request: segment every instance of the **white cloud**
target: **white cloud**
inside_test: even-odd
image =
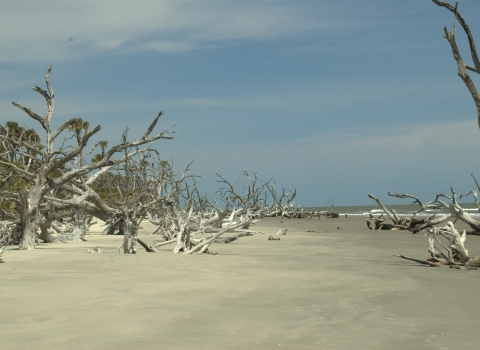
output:
[[[209,0],[205,1],[169,0],[150,1],[146,0],[130,1],[85,0],[76,2],[56,0],[37,2],[17,0],[2,4],[2,11],[0,15],[0,48],[2,52],[1,61],[26,61],[39,60],[56,61],[76,59],[104,50],[153,50],[165,52],[192,49],[206,43],[247,39],[261,40],[277,38],[302,33],[306,31],[335,26],[326,16],[319,18],[318,11],[311,11],[326,6],[322,2],[312,9],[298,3],[292,4],[267,1],[231,1]]]

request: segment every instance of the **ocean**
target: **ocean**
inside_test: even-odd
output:
[[[357,216],[363,216],[371,214],[375,215],[379,215],[383,213],[383,210],[377,205],[365,205],[363,206],[334,206],[332,211],[339,213],[340,215]],[[398,215],[406,215],[411,216],[415,212],[419,210],[419,205],[385,205],[389,210],[394,209]],[[480,216],[480,214],[474,203],[460,203],[461,207],[471,216]],[[435,214],[443,214],[449,212],[443,209],[436,210],[434,209],[429,209],[416,215],[419,216],[431,216]],[[331,209],[324,206],[322,207],[303,207],[304,211],[324,212]]]

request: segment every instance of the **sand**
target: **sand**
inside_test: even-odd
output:
[[[362,218],[295,220],[263,219],[254,228],[265,233],[243,238],[231,244],[215,244],[212,248],[219,255],[174,255],[169,250],[172,246],[161,247],[159,253],[119,254],[116,248],[121,245],[122,236],[88,235],[88,242],[41,244],[34,252],[20,252],[11,246],[4,254],[5,263],[0,265],[0,336],[2,349],[319,349],[443,349],[478,348],[480,341],[477,319],[479,312],[480,271],[425,267],[393,256],[399,253],[419,258],[428,258],[427,241],[424,235],[398,231],[369,231]],[[480,237],[468,237],[466,243],[471,255],[480,255]],[[269,235],[286,226],[289,232],[278,241],[267,241]],[[146,223],[140,237],[151,243],[159,237],[145,234],[153,229]],[[101,254],[86,254],[87,249],[98,246],[102,249]],[[98,226],[93,233],[102,231]]]

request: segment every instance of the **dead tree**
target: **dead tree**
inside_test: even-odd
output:
[[[9,170],[24,177],[30,186],[19,193],[17,197],[20,204],[22,239],[19,246],[21,250],[30,250],[35,249],[35,236],[39,223],[40,207],[46,196],[54,190],[63,186],[68,186],[73,181],[90,174],[90,180],[107,171],[114,165],[123,163],[129,156],[144,152],[150,148],[138,149],[132,154],[124,155],[114,160],[113,156],[128,149],[150,144],[154,141],[160,139],[172,139],[167,130],[154,136],[149,136],[163,112],[156,117],[142,137],[138,140],[113,146],[108,151],[104,153],[104,157],[97,162],[84,165],[74,169],[68,169],[66,165],[81,154],[91,137],[100,131],[102,127],[98,126],[91,130],[87,128],[80,131],[79,143],[71,149],[65,146],[65,139],[60,147],[54,148],[54,142],[61,133],[76,123],[77,119],[70,119],[53,132],[51,128],[51,120],[54,109],[54,94],[50,82],[51,65],[45,77],[47,90],[43,90],[37,84],[33,89],[45,98],[47,105],[47,111],[44,118],[22,105],[13,101],[13,105],[23,110],[26,114],[39,123],[45,132],[45,146],[40,150],[22,140],[16,139],[9,139],[0,133],[0,140],[10,142],[13,146],[33,150],[30,154],[21,154],[30,160],[27,164],[34,164],[34,168],[30,168],[10,162],[5,158],[1,159],[0,163],[5,165]]]
[[[212,203],[204,197],[200,196],[193,176],[188,174],[190,163],[180,177],[176,178],[170,166],[167,171],[162,173],[162,178],[157,181],[157,195],[161,195],[162,200],[149,209],[148,215],[150,222],[160,227],[164,238],[163,242],[155,243],[152,248],[174,243],[173,253],[209,253],[208,248],[214,243],[229,243],[241,237],[254,235],[252,231],[234,231],[238,229],[244,229],[252,223],[252,217],[249,210],[250,205],[256,210],[261,207],[258,203],[258,192],[262,185],[258,186],[256,181],[250,186],[244,187],[245,193],[237,192],[234,185],[220,175],[220,182],[225,185],[216,193],[221,195],[219,201],[224,203],[223,207],[217,203]],[[226,238],[220,237],[227,233],[237,233]]]
[[[398,198],[409,198],[414,200],[420,207],[419,213],[427,209],[442,209],[448,212],[440,217],[433,217],[419,222],[417,221],[401,219],[396,216],[394,212],[390,213],[380,202],[376,197],[369,195],[372,198],[376,200],[393,223],[391,227],[397,227],[411,230],[415,232],[434,226],[451,218],[461,220],[468,224],[473,230],[467,233],[480,234],[480,222],[472,218],[458,203],[455,191],[451,187],[451,195],[438,194],[435,199],[423,205],[417,197],[406,194],[388,194]],[[480,60],[476,48],[475,40],[468,24],[461,14],[458,9],[458,1],[454,6],[447,2],[436,0],[431,0],[437,5],[444,8],[453,13],[456,19],[463,29],[467,36],[473,65],[465,64],[459,50],[456,41],[456,30],[455,26],[449,31],[444,26],[444,36],[450,44],[454,58],[457,64],[459,77],[462,79],[469,91],[475,103],[477,110],[478,123],[480,127],[480,96],[468,72],[480,73]],[[477,195],[476,190],[461,196],[459,198],[469,195],[473,195],[478,209],[480,210],[477,199]],[[472,174],[478,191],[480,189],[479,185],[474,175]],[[379,227],[379,221],[377,220],[374,225]],[[451,202],[449,204],[443,199],[447,199]],[[372,227],[370,223],[367,220],[368,227]]]
[[[266,211],[262,216],[269,217],[278,217],[291,219],[294,218],[301,218],[301,216],[293,206],[293,201],[296,196],[296,189],[291,187],[286,189],[282,187],[282,194],[277,193],[276,183],[274,179],[271,179],[265,183],[265,187],[269,195],[270,195],[271,203],[270,205],[266,207]]]
[[[454,14],[455,17],[464,30],[468,39],[470,49],[470,53],[474,66],[465,64],[458,48],[455,37],[456,33],[455,25],[450,32],[444,26],[444,36],[448,41],[451,47],[453,55],[458,67],[458,74],[465,84],[469,91],[475,103],[477,111],[478,123],[480,128],[480,96],[474,84],[467,71],[468,70],[480,74],[480,60],[476,48],[475,40],[467,23],[458,10],[458,2],[453,6],[447,2],[436,0],[431,0],[437,5],[445,8]]]
[[[428,265],[434,267],[447,267],[460,269],[471,268],[480,268],[480,257],[470,258],[464,244],[466,239],[466,234],[465,229],[461,236],[455,228],[453,223],[450,220],[445,227],[439,228],[435,227],[427,233],[429,244],[428,250],[431,256],[428,260],[422,260],[402,255],[394,255],[405,259],[410,260],[424,265]]]
[[[233,184],[227,180],[223,175],[218,173],[216,175],[220,179],[216,181],[222,185],[217,192],[224,203],[229,203],[234,209],[238,209],[238,214],[246,213],[249,209],[252,213],[259,210],[265,206],[265,202],[262,197],[263,191],[272,179],[259,185],[258,174],[252,171],[248,172],[244,170],[243,175],[249,180],[241,184],[242,190],[238,191],[236,188],[236,184]]]
[[[147,252],[157,252],[154,248],[149,246],[138,238],[138,233],[141,223],[147,216],[147,212],[158,205],[166,199],[159,195],[154,171],[148,172],[150,152],[138,154],[137,157],[127,157],[126,161],[120,166],[116,167],[116,171],[119,173],[117,187],[120,202],[112,205],[115,209],[107,223],[107,227],[105,231],[112,234],[116,232],[123,234],[124,238],[123,244],[119,251],[125,254],[135,254],[137,242],[146,249]],[[126,131],[123,136],[123,143],[127,142]],[[128,153],[127,148],[124,152]]]

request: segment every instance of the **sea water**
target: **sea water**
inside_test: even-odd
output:
[[[371,214],[376,216],[382,214],[383,210],[377,205],[366,205],[362,206],[334,206],[333,209],[330,207],[303,207],[303,210],[307,212],[313,212],[311,211],[320,212],[333,211],[339,213],[340,215],[357,216],[367,216]],[[420,210],[420,206],[416,204],[412,205],[385,205],[388,210],[393,209],[399,215],[406,215],[410,216],[419,211]],[[459,203],[462,208],[471,216],[480,216],[479,211],[474,203]],[[428,209],[416,214],[416,216],[431,216],[435,214],[441,215],[449,212],[448,210],[442,209]]]

